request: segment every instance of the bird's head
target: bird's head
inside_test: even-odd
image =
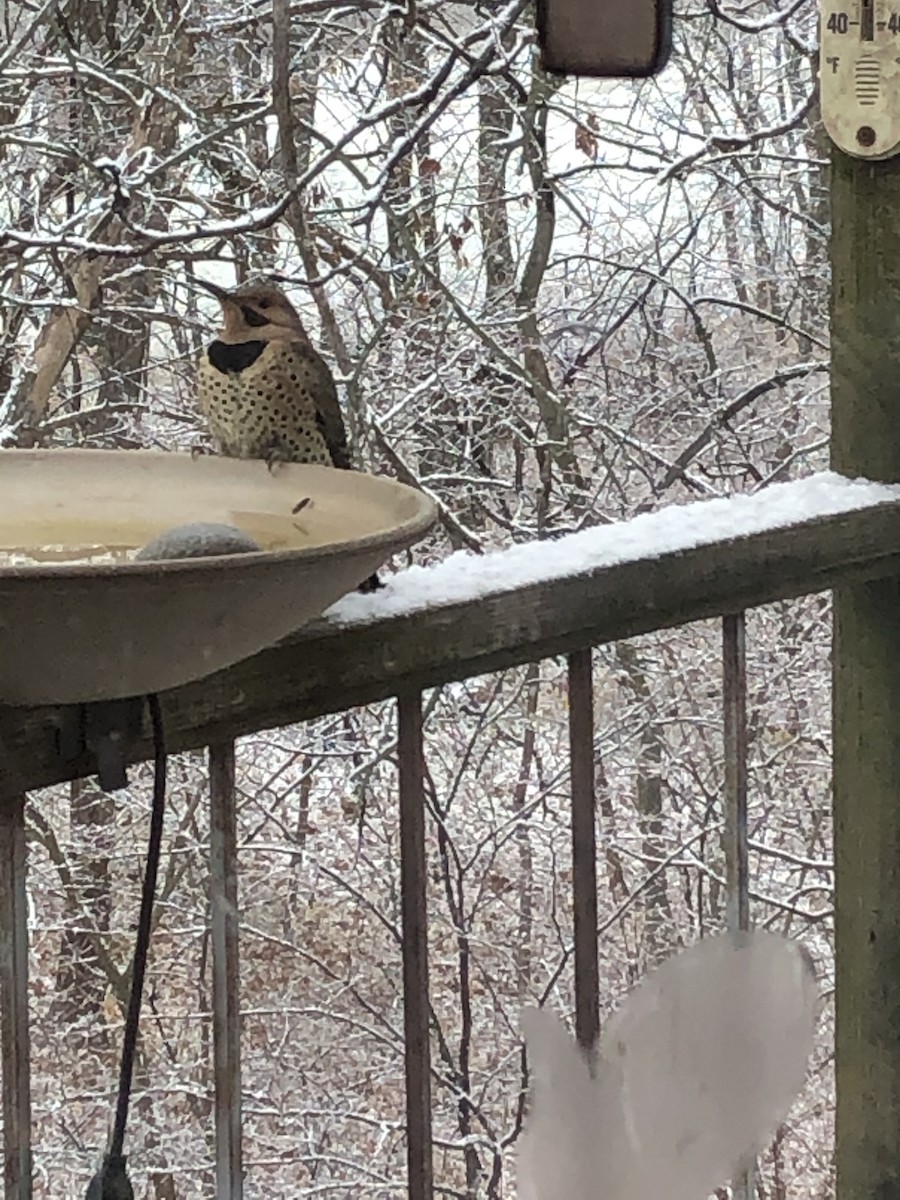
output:
[[[220,340],[232,344],[253,340],[272,341],[308,341],[308,336],[297,311],[279,288],[269,283],[249,283],[228,291],[204,280],[196,279],[197,284],[215,296],[221,305],[223,318]]]

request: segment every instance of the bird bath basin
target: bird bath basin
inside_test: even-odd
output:
[[[208,675],[254,654],[302,626],[361,583],[395,552],[417,541],[434,522],[434,506],[427,496],[391,480],[323,466],[278,464],[271,473],[263,462],[159,452],[66,450],[52,451],[0,450],[0,705],[85,703],[162,691]],[[193,522],[212,522],[236,527],[262,547],[259,551],[163,561],[135,561],[136,551],[166,531]]]

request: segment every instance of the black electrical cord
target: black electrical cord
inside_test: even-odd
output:
[[[156,694],[149,694],[147,698],[154,745],[154,782],[146,865],[132,968],[130,998],[124,1029],[114,1124],[109,1150],[100,1169],[91,1181],[85,1200],[133,1200],[134,1193],[126,1171],[123,1150],[131,1091],[144,981],[152,928],[153,905],[159,866],[165,804],[167,756],[160,703]]]

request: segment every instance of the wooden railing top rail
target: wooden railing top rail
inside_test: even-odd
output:
[[[585,565],[582,570],[520,586],[493,570],[489,587],[476,578],[480,560],[472,559],[472,596],[378,616],[379,611],[398,607],[396,596],[372,600],[370,615],[354,615],[355,599],[281,643],[228,670],[162,696],[168,746],[171,751],[192,749],[424,688],[660,629],[830,588],[841,583],[900,573],[900,488],[846,485],[848,495],[830,506],[845,509],[680,548],[642,554],[608,565]],[[94,772],[93,761],[62,763],[57,742],[57,709],[0,709],[0,795],[5,796]],[[791,484],[799,512],[809,511],[809,480]],[[631,526],[642,544],[647,541],[646,517],[641,527],[632,522],[615,527],[618,545]],[[148,740],[134,746],[132,760],[151,756]],[[687,530],[699,506],[681,508]],[[783,511],[791,512],[789,494]]]

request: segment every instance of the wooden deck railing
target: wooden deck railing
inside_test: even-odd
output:
[[[161,696],[169,751],[210,747],[212,885],[217,1158],[217,1200],[238,1200],[242,1193],[240,1145],[240,1081],[238,936],[234,910],[237,882],[233,792],[233,738],[397,696],[409,1186],[411,1200],[428,1200],[432,1194],[426,858],[422,689],[561,654],[568,655],[572,813],[574,941],[577,1036],[588,1045],[598,1030],[597,913],[591,648],[607,642],[704,618],[723,615],[723,709],[729,754],[725,798],[736,816],[728,870],[733,880],[746,875],[746,828],[740,816],[746,797],[742,612],[750,606],[900,573],[900,502],[896,499],[755,534],[590,570],[509,592],[498,589],[477,598],[344,626],[325,619],[235,668]],[[27,939],[25,912],[24,792],[94,771],[92,761],[63,762],[57,745],[58,713],[51,709],[0,709],[0,970],[6,1200],[30,1197]],[[147,739],[131,749],[134,761],[151,756]],[[736,911],[730,917],[740,923],[747,913]]]
[[[511,591],[497,589],[469,601],[442,605],[347,627],[325,621],[314,622],[290,638],[231,669],[165,694],[162,698],[168,748],[172,752],[190,750],[477,675],[783,599],[826,590],[838,584],[891,575],[900,570],[900,499],[754,534],[600,568]],[[0,797],[93,773],[93,761],[64,762],[59,754],[56,709],[0,709]],[[149,739],[132,747],[132,761],[152,757]]]

